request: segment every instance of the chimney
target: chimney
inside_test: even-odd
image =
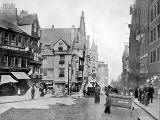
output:
[[[52,28],[54,28],[54,25],[52,25]]]

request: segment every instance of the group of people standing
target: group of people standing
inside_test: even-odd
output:
[[[152,84],[148,84],[144,85],[144,86],[139,88],[135,90],[135,98],[138,98],[138,101],[141,101],[139,102],[147,106],[148,104],[153,102],[154,88]]]
[[[43,83],[38,84],[40,85],[36,87],[34,84],[33,84],[31,88],[31,99],[34,99],[36,89],[35,91],[35,87],[39,89],[40,98],[41,97],[43,97],[46,93],[47,95],[47,91],[48,87],[47,89],[47,84],[42,82]]]

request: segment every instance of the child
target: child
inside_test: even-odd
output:
[[[110,109],[111,103],[111,99],[109,95],[110,94],[106,94],[106,100],[104,113],[109,114],[111,113]]]

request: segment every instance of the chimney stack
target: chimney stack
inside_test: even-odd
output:
[[[52,25],[52,28],[54,28],[54,25]]]

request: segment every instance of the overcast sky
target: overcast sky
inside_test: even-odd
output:
[[[17,7],[20,12],[21,9],[26,10],[30,13],[37,13],[39,21],[41,28],[51,27],[54,24],[55,28],[59,28],[72,27],[72,25],[79,26],[81,12],[84,11],[86,26],[86,32],[90,37],[90,42],[91,44],[94,38],[95,42],[98,46],[99,58],[99,60],[106,62],[106,64],[108,60],[109,66],[109,75],[110,79],[114,78],[114,79],[118,77],[120,74],[122,70],[122,55],[124,48],[124,43],[128,42],[129,40],[129,34],[128,23],[130,23],[130,19],[129,10],[130,6],[133,2],[132,1],[134,0],[0,0],[0,2],[1,7],[3,3],[15,3],[16,9]]]

